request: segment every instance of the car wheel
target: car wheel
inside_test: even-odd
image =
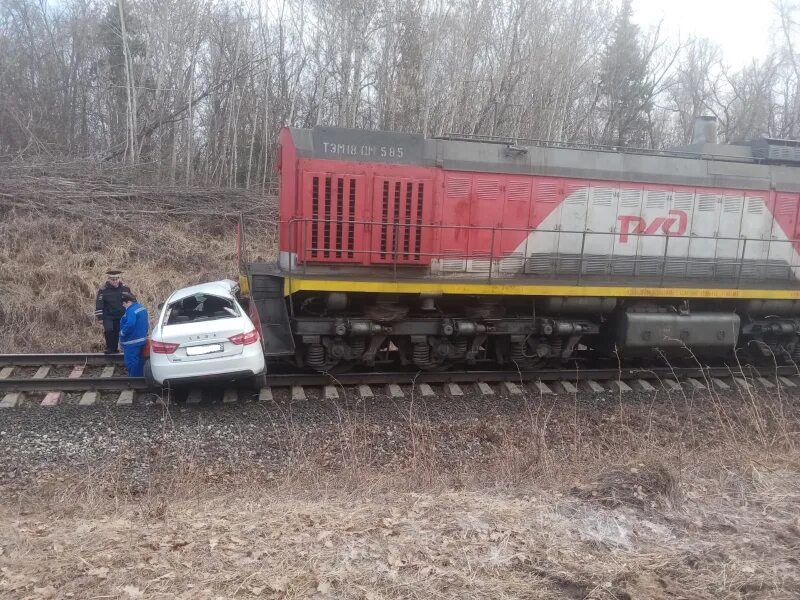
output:
[[[151,364],[149,360],[146,360],[144,366],[144,377],[145,381],[149,387],[153,388],[157,388],[162,386],[154,379],[152,372]]]

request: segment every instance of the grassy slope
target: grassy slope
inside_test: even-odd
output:
[[[174,289],[189,284],[237,275],[236,250],[236,212],[248,211],[248,239],[262,258],[271,256],[274,245],[274,221],[267,200],[254,195],[209,193],[202,190],[170,198],[162,206],[154,196],[115,197],[77,196],[66,200],[50,185],[44,194],[0,195],[0,352],[79,351],[101,350],[101,331],[93,320],[94,297],[108,267],[125,269],[125,280],[154,315],[156,306]],[[0,180],[0,192],[10,187],[9,180]]]

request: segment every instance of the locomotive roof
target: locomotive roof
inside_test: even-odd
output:
[[[454,136],[427,138],[420,134],[327,127],[308,129],[289,127],[288,131],[299,157],[373,163],[430,166],[459,171],[539,175],[662,184],[800,192],[800,142],[767,138],[741,144],[695,144],[666,151],[657,151],[603,146],[481,136]]]

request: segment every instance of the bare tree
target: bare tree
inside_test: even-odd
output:
[[[0,156],[87,156],[135,164],[145,177],[171,184],[268,188],[272,179],[277,133],[282,126],[334,125],[441,134],[448,132],[661,147],[689,142],[694,118],[704,112],[718,115],[722,139],[737,140],[762,134],[800,137],[800,83],[797,48],[799,6],[797,0],[775,0],[773,8],[780,35],[770,56],[738,70],[726,65],[722,53],[707,40],[668,40],[657,27],[644,32],[633,24],[629,3],[619,6],[603,0],[232,0],[223,4],[209,0],[65,0],[53,4],[41,0],[5,0],[0,5]]]

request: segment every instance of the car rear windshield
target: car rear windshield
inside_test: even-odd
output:
[[[202,293],[198,293],[184,298],[168,305],[165,321],[167,325],[205,321],[227,318],[238,317],[239,313],[234,302],[230,299]]]

